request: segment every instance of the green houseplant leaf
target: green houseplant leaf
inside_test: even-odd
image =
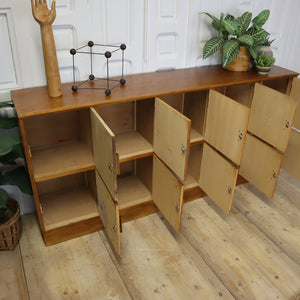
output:
[[[236,58],[239,52],[240,48],[239,43],[237,40],[233,39],[231,39],[224,44],[223,49],[222,64],[224,68],[226,66]]]
[[[206,58],[211,55],[218,51],[222,46],[223,44],[223,39],[220,37],[214,37],[206,42],[203,49],[203,58]]]
[[[253,25],[255,26],[259,26],[259,27],[263,26],[268,19],[270,14],[270,10],[264,10],[258,14],[252,21]]]
[[[224,27],[229,34],[233,35],[237,35],[239,32],[240,25],[241,23],[239,21],[235,20],[224,20],[223,23]]]
[[[2,209],[6,204],[8,198],[8,194],[4,189],[0,188],[0,209]]]
[[[237,39],[238,41],[247,46],[251,47],[253,45],[254,41],[252,37],[252,36],[245,34],[240,36]]]
[[[4,134],[5,135],[0,135],[0,156],[3,156],[13,151],[15,146],[21,143],[20,142],[20,141],[16,139],[10,135]]]
[[[246,12],[240,17],[240,21],[242,25],[239,30],[239,35],[241,35],[245,34],[245,33],[249,26],[251,22],[252,17],[252,13],[248,12]]]
[[[0,185],[15,185],[19,187],[21,191],[27,194],[31,195],[32,193],[31,185],[28,176],[24,167],[19,167],[14,170],[9,172],[7,172],[1,176],[0,177]]]

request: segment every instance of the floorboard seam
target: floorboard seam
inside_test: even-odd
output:
[[[222,284],[227,291],[231,294],[234,299],[237,299],[235,295],[231,292],[221,279],[218,275],[210,266],[203,256],[201,254],[193,245],[188,239],[188,237],[183,232],[179,233],[182,234],[186,240],[195,251],[205,263],[212,272],[218,279]]]
[[[254,226],[272,243],[277,247],[290,259],[295,263],[300,266],[300,263],[296,261],[295,260],[295,259],[290,256],[280,245],[281,244],[276,243],[266,232],[255,224],[252,220],[247,217],[247,214],[243,213],[243,211],[239,209],[235,205],[235,209],[236,209]]]
[[[104,245],[104,246],[106,250],[109,255],[109,256],[117,271],[124,285],[125,286],[128,293],[131,299],[134,300],[134,297],[133,297],[129,288],[127,285],[125,280],[124,280],[122,275],[118,267],[115,262],[115,258],[111,256],[116,254],[113,253],[113,247],[110,245],[108,246],[112,248],[110,249],[108,249],[107,244],[108,240],[107,242],[103,241],[103,240],[100,234],[100,231],[97,232],[100,239]],[[105,231],[105,229],[104,232],[105,236],[107,239]]]
[[[28,298],[30,300],[29,290],[26,274],[24,264],[22,252],[20,243],[19,241],[18,250],[19,248],[19,253],[21,260],[23,273],[25,282],[26,289]]]

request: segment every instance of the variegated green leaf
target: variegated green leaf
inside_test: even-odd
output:
[[[223,39],[220,37],[215,37],[206,42],[205,46],[204,44],[203,53],[203,57],[204,59],[210,56],[216,52],[222,47],[223,43]]]
[[[235,20],[224,20],[223,23],[223,25],[228,32],[229,34],[233,35],[237,35],[239,31],[239,23]]]
[[[253,24],[261,27],[262,26],[263,26],[268,19],[270,14],[270,10],[264,10],[256,16],[253,20],[252,22]]]
[[[245,33],[247,29],[250,24],[252,16],[252,13],[248,12],[246,12],[240,17],[240,21],[242,25],[240,28],[239,33],[239,35],[241,35]]]
[[[248,48],[251,56],[252,56],[253,59],[256,59],[258,56],[258,48],[259,50],[258,46],[253,46]]]
[[[252,36],[245,34],[243,35],[242,35],[237,38],[239,42],[240,42],[245,45],[250,47],[252,46],[254,41],[253,40]]]
[[[227,14],[225,18],[225,20],[234,20],[235,19],[234,16],[233,16],[229,14]]]
[[[269,33],[263,29],[262,28],[258,30],[255,30],[253,34],[251,34],[252,37],[254,41],[254,43],[256,43],[261,40],[270,35],[269,34]]]
[[[240,49],[239,44],[240,43],[236,40],[233,39],[228,41],[224,44],[223,49],[222,64],[224,68],[226,66],[236,58]]]

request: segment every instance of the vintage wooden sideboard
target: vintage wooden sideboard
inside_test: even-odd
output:
[[[275,66],[268,75],[260,75],[252,70],[248,72],[230,72],[217,65],[130,75],[126,76],[126,85],[113,90],[111,96],[106,97],[103,90],[96,89],[101,81],[90,82],[91,89],[82,89],[72,93],[71,84],[63,84],[63,96],[49,99],[46,86],[13,91],[12,95],[16,108],[40,226],[46,246],[104,228],[116,251],[120,254],[120,235],[122,223],[160,210],[172,226],[179,232],[184,201],[189,201],[208,194],[226,213],[230,212],[235,186],[248,180],[267,195],[272,198],[283,157],[288,141],[297,104],[296,100],[289,96],[293,78],[298,77],[297,73]]]

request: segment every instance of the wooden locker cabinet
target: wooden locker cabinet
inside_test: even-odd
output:
[[[235,185],[245,181],[238,176],[242,169],[247,147],[253,147],[252,137],[264,143],[282,154],[285,144],[279,146],[252,129],[245,135],[245,128],[247,121],[247,109],[252,109],[251,104],[255,83],[259,83],[284,93],[288,93],[292,80],[299,75],[294,72],[275,66],[268,75],[260,75],[253,71],[239,73],[229,72],[218,65],[141,74],[127,75],[126,86],[115,88],[111,96],[106,97],[100,87],[102,81],[91,82],[91,89],[80,90],[76,93],[72,92],[70,84],[63,84],[63,95],[56,98],[49,98],[46,86],[12,91],[12,96],[17,111],[24,148],[40,225],[46,245],[52,244],[90,232],[104,228],[103,221],[112,235],[112,241],[118,253],[120,246],[120,236],[112,234],[121,231],[121,223],[161,210],[178,232],[183,203],[206,195],[205,190],[226,212],[230,210]],[[178,115],[183,125],[169,127],[171,134],[160,131],[167,128],[164,124],[172,121],[173,115]],[[182,139],[167,140],[180,132],[184,128]],[[169,193],[174,201],[169,208],[169,201],[165,200]],[[174,186],[174,194],[161,187]],[[163,116],[155,121],[155,109],[158,116],[160,108]],[[212,100],[207,101],[209,92]],[[277,168],[271,167],[272,171],[277,172]],[[291,106],[290,98],[285,99]],[[278,107],[282,108],[285,104],[280,103]],[[159,143],[155,141],[157,137],[161,139]],[[102,199],[97,205],[97,197]],[[156,96],[164,101],[155,100]],[[225,178],[232,178],[227,182]],[[101,160],[106,157],[105,163]]]
[[[137,143],[136,126],[130,132],[135,132],[134,136],[127,135],[126,141],[127,146],[116,143],[118,136],[114,134],[95,109],[91,107],[91,121],[94,157],[96,170],[97,187],[101,219],[104,224],[106,232],[112,243],[117,253],[120,253],[120,236],[121,226],[120,209],[133,207],[152,200],[165,216],[175,230],[179,232],[183,201],[183,186],[172,171],[184,180],[186,176],[190,137],[190,129],[191,121],[158,98],[155,98],[155,107],[153,120],[155,125],[149,124],[149,128],[154,128],[153,137],[153,147],[149,142],[143,141],[146,146],[143,150],[140,146],[137,152],[136,146],[143,143]],[[133,109],[134,114],[129,114],[128,119],[133,118],[132,124],[136,124],[138,110]],[[128,128],[124,131],[125,124],[117,129],[122,134],[127,133]],[[116,111],[125,104],[114,104]],[[143,101],[150,102],[142,99],[138,105],[143,106]],[[135,107],[136,103],[132,102],[129,106]],[[126,151],[126,161],[122,159]],[[128,167],[128,163],[132,163],[133,168]],[[152,165],[148,158],[152,159],[154,153]],[[177,134],[173,134],[174,127]],[[143,139],[140,135],[139,139]]]
[[[258,83],[255,83],[249,122],[248,131],[243,158],[240,170],[240,174],[269,197],[273,197],[284,153],[287,147],[297,106],[296,99],[276,90]]]

